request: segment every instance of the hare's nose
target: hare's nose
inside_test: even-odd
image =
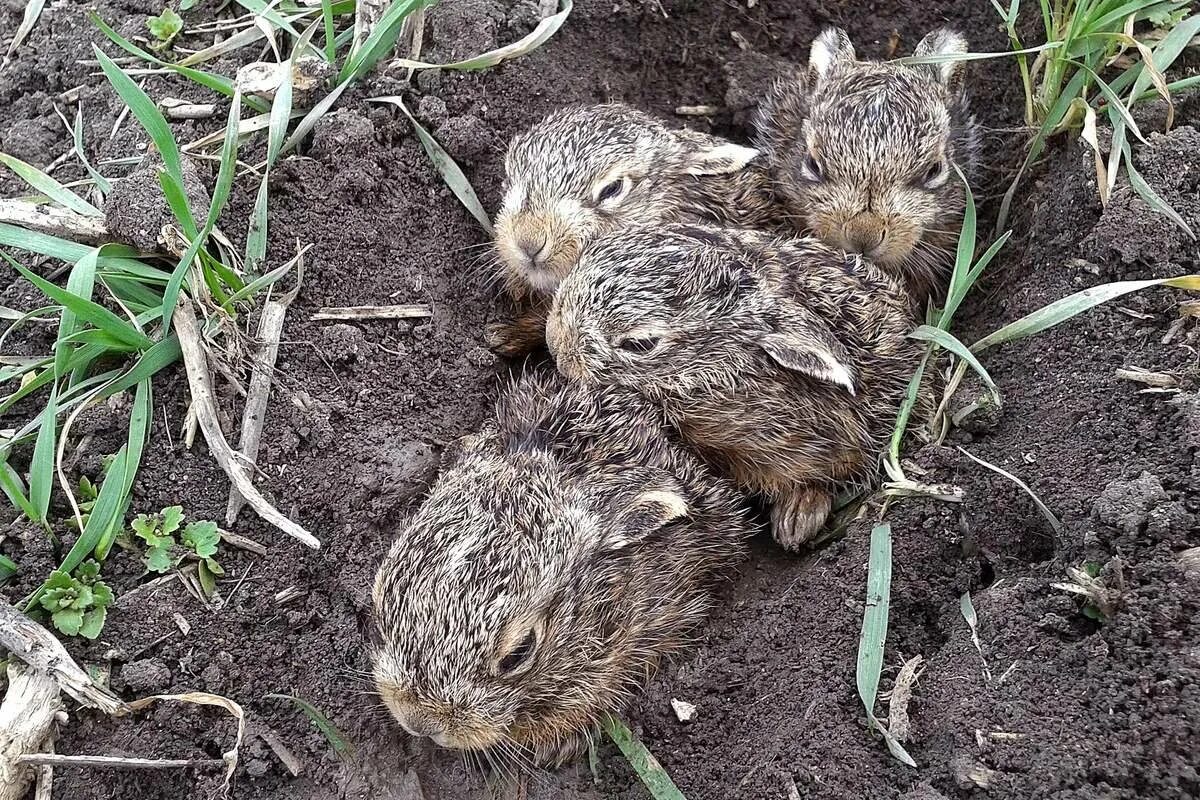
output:
[[[410,735],[418,737],[428,737],[435,738],[444,734],[444,727],[433,721],[425,718],[410,718],[401,720],[401,725]]]
[[[543,237],[537,237],[535,238],[523,238],[517,242],[518,249],[526,260],[527,264],[531,266],[540,267],[545,261],[549,252],[549,242],[547,238]]]
[[[862,253],[869,253],[877,247],[883,242],[886,235],[886,229],[881,227],[880,228],[851,230],[848,237],[855,250]]]

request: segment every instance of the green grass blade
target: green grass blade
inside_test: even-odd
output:
[[[55,456],[57,444],[57,386],[52,383],[51,390],[47,403],[40,416],[40,425],[31,460],[29,476],[30,502],[36,515],[32,520],[46,525],[54,476]]]
[[[1186,233],[1191,239],[1196,240],[1196,235],[1190,226],[1175,209],[1160,196],[1143,178],[1134,166],[1128,140],[1121,142],[1126,170],[1132,187],[1142,199],[1156,211],[1167,217]]]
[[[322,17],[325,41],[324,53],[326,62],[332,65],[336,59],[336,41],[333,6],[331,0],[321,0]]]
[[[122,100],[126,104],[150,137],[162,159],[168,173],[180,187],[184,185],[180,152],[169,125],[155,104],[143,90],[127,75],[97,46],[93,44],[93,50],[106,76]]]
[[[1167,71],[1195,36],[1200,33],[1200,13],[1183,20],[1168,33],[1153,49],[1153,61],[1156,68],[1163,73]],[[1128,70],[1113,80],[1110,87],[1115,91],[1121,93],[1131,80],[1134,86],[1130,93],[1130,97],[1139,97],[1152,83],[1149,71],[1141,65],[1134,69]]]
[[[933,342],[966,362],[980,377],[992,392],[994,396],[998,396],[998,389],[987,371],[972,352],[956,337],[944,330],[928,325],[921,325],[911,333],[910,337],[918,340]]]
[[[281,148],[281,152],[287,152],[296,147],[337,101],[353,81],[350,77],[338,83],[328,94],[315,104],[296,126]]]
[[[88,216],[104,216],[102,212],[93,205],[69,190],[54,178],[29,164],[5,153],[0,152],[0,161],[35,189],[48,197],[55,202],[76,213]]]
[[[23,17],[8,47],[4,60],[6,64],[34,27],[42,12],[45,4],[45,0],[28,0],[24,9]]]
[[[207,88],[229,97],[233,97],[235,93],[235,82],[229,78],[204,72],[200,70],[163,61],[152,54],[142,49],[123,37],[93,12],[89,12],[89,18],[108,38],[124,50],[148,62],[173,71]],[[257,98],[243,97],[242,102],[260,112],[266,113],[267,105]]]
[[[50,235],[32,231],[5,223],[0,223],[0,246],[8,246],[73,263],[84,257],[93,247],[79,244]],[[103,253],[119,253],[123,255],[101,256],[98,264],[103,269],[121,269],[133,271],[144,271],[152,269],[132,258],[137,253],[132,248],[116,245],[105,245],[102,249]]]
[[[462,204],[476,219],[489,235],[493,233],[492,223],[469,181],[461,169],[433,137],[417,121],[409,111],[399,95],[369,98],[369,102],[389,103],[398,107],[411,122],[424,148],[448,186]]]
[[[894,481],[904,477],[899,462],[901,446],[912,412],[915,407],[920,387],[933,348],[927,347],[907,387],[905,396],[900,407],[890,440],[886,465],[889,475]]]
[[[76,154],[102,195],[106,197],[111,191],[111,183],[100,173],[94,168],[86,154],[83,131],[83,104],[81,100],[77,105],[72,130],[72,135]]]
[[[891,524],[885,522],[875,526],[871,531],[865,608],[857,658],[856,683],[860,698],[869,717],[873,717],[884,660],[884,650],[887,632],[892,568]]]
[[[5,582],[18,573],[19,569],[16,563],[6,556],[0,554],[0,583]]]
[[[73,266],[67,281],[66,291],[90,303],[93,294],[97,262],[99,255],[99,248],[95,248],[82,258]],[[63,343],[82,328],[76,313],[64,305],[61,315],[55,350],[55,359],[54,366],[56,377],[62,377],[71,348]]]
[[[138,382],[130,418],[130,424],[125,452],[124,473],[125,480],[120,494],[119,509],[108,529],[101,529],[93,552],[96,558],[102,562],[106,559],[117,536],[122,528],[124,513],[140,463],[146,440],[152,409],[152,392],[150,382],[148,378]]]
[[[874,712],[883,664],[888,622],[892,568],[892,540],[890,523],[884,522],[874,526],[871,532],[867,582],[866,604],[859,644],[856,675],[858,692],[871,725],[880,732],[893,756],[910,767],[916,767],[915,762],[902,746],[879,721]]]
[[[192,263],[214,227],[221,212],[228,201],[237,164],[238,136],[240,121],[240,90],[235,90],[226,127],[219,170],[203,232],[195,237],[174,271],[169,277],[162,299],[164,334],[169,332],[172,317],[183,282]]]
[[[37,512],[31,502],[26,496],[24,485],[15,469],[5,460],[0,466],[0,487],[15,507],[31,520],[37,521]]]
[[[406,59],[396,59],[396,65],[416,69],[427,69],[431,68],[465,70],[479,70],[492,67],[504,61],[527,54],[541,46],[559,30],[573,10],[573,0],[562,0],[560,10],[552,16],[542,19],[531,33],[514,43],[487,52],[469,59],[445,64],[434,64]]]
[[[294,695],[272,693],[265,695],[265,699],[275,699],[288,701],[295,705],[313,724],[325,737],[337,755],[344,760],[349,760],[354,757],[355,749],[353,745],[326,716],[310,703]]]
[[[159,183],[168,206],[180,227],[180,229],[190,240],[199,238],[199,231],[182,185],[176,181],[170,173],[165,171],[158,171],[158,177]]]
[[[4,254],[0,253],[16,269],[48,297],[72,312],[80,318],[105,331],[115,338],[138,349],[146,349],[153,345],[153,341],[117,315],[102,306],[64,290],[34,274]]]
[[[605,718],[603,725],[606,732],[621,751],[650,793],[653,800],[686,800],[683,794],[676,786],[659,762],[620,720],[610,715]]]
[[[359,79],[374,66],[377,61],[393,48],[402,28],[404,19],[419,7],[433,5],[434,0],[395,0],[378,20],[375,26],[360,48],[350,56],[338,76],[339,82],[347,82]]]
[[[129,370],[116,379],[99,394],[102,399],[126,390],[153,376],[163,369],[179,360],[182,355],[177,335],[171,334],[143,353]]]
[[[1000,467],[975,456],[961,447],[956,447],[959,451],[978,464],[1008,479],[1020,488],[1030,497],[1056,533],[1062,533],[1062,524],[1052,512],[1032,490],[1029,486],[1020,479]]]
[[[1079,291],[1028,314],[972,344],[970,350],[977,354],[993,346],[1027,337],[1053,327],[1105,302],[1145,288],[1164,286],[1192,291],[1200,291],[1200,273],[1172,278],[1115,282]]]

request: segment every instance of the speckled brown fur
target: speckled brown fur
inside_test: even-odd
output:
[[[823,524],[837,482],[866,478],[872,471],[879,445],[892,426],[919,348],[907,335],[914,325],[908,296],[888,275],[856,256],[847,256],[813,239],[785,240],[760,232],[678,224],[625,232],[595,241],[557,291],[547,327],[547,341],[561,371],[579,381],[629,386],[658,402],[686,440],[724,469],[743,487],[771,498],[776,537],[792,549],[808,538]]]

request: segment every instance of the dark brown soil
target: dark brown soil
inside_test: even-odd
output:
[[[1153,290],[1124,298],[1037,337],[989,351],[985,361],[1006,402],[997,425],[912,454],[928,480],[962,486],[964,503],[909,500],[891,507],[895,565],[885,689],[903,661],[920,654],[926,661],[909,709],[915,770],[898,764],[868,728],[855,688],[856,649],[864,604],[869,523],[807,559],[784,556],[764,538],[691,658],[661,673],[628,716],[690,800],[814,798],[1175,798],[1200,796],[1200,578],[1179,566],[1178,552],[1200,545],[1200,404],[1194,321],[1176,327],[1178,292]],[[270,544],[267,557],[228,550],[221,608],[209,612],[174,583],[146,590],[135,557],[117,553],[106,570],[121,599],[98,643],[69,645],[80,658],[111,671],[112,686],[127,697],[195,689],[223,693],[245,706],[250,728],[232,795],[245,798],[378,798],[442,800],[483,797],[482,780],[455,757],[401,736],[368,692],[364,636],[370,580],[395,523],[429,483],[443,445],[477,424],[506,369],[482,345],[482,327],[499,312],[483,233],[447,190],[401,115],[363,98],[407,91],[419,115],[463,166],[489,209],[498,201],[502,145],[515,132],[563,103],[623,99],[669,117],[675,106],[716,103],[738,110],[715,121],[718,132],[745,138],[744,110],[775,59],[804,59],[810,39],[825,23],[842,24],[868,55],[887,55],[893,35],[907,51],[930,29],[949,21],[984,51],[1007,46],[988,2],[869,3],[811,0],[703,3],[580,0],[569,23],[544,49],[478,75],[422,73],[408,90],[398,74],[375,74],[320,125],[305,153],[282,161],[271,178],[270,267],[291,257],[297,240],[312,244],[303,288],[289,314],[262,454],[263,490],[325,543],[318,553],[302,549],[245,511],[234,531]],[[1200,269],[1200,250],[1124,187],[1102,211],[1088,152],[1062,142],[1016,200],[1015,235],[964,309],[958,333],[967,342],[1072,291],[1110,281],[1182,274]],[[80,84],[92,162],[131,155],[144,140],[132,122],[108,140],[119,103],[90,67],[76,62],[99,37],[76,4],[51,4],[14,62],[0,72],[0,149],[44,167],[71,146],[52,109],[56,94]],[[187,451],[180,439],[187,389],[178,368],[155,381],[157,413],[132,512],[181,503],[192,518],[222,518],[228,486],[201,443]],[[234,727],[220,712],[163,705],[121,722],[76,712],[57,745],[59,752],[154,757],[214,757],[231,744]],[[445,61],[512,40],[533,27],[537,2],[447,1],[430,15],[428,56]],[[1183,102],[1175,130],[1138,149],[1140,173],[1200,230],[1200,107]],[[999,194],[1017,156],[1020,87],[1010,62],[989,61],[972,69],[979,113],[988,127],[986,194]],[[53,786],[57,798],[204,798],[220,787],[213,772],[105,772],[60,768]],[[595,776],[583,765],[532,782],[530,798],[647,798],[612,746],[604,745]],[[432,305],[431,321],[345,325],[309,321],[316,307],[410,302]],[[1051,586],[1086,562],[1123,591],[1111,619],[1095,621],[1077,598]],[[53,553],[17,520],[0,547],[25,570],[4,592],[18,598],[50,569]],[[118,404],[83,419],[76,432],[95,434],[78,470],[95,477],[128,410]],[[296,707],[267,693],[293,693],[323,710],[357,747],[356,759],[344,764]],[[108,0],[98,12],[126,33],[136,33],[160,2]],[[1063,521],[1057,534],[1018,487],[961,455],[958,446],[1021,477]],[[236,242],[243,238],[256,184],[240,180],[221,225]],[[1140,385],[1113,376],[1123,366],[1176,374],[1181,392],[1139,394]],[[39,304],[33,289],[3,266],[1,304],[29,309]],[[185,84],[155,76],[146,85],[152,95],[200,96]],[[0,2],[0,30],[15,30],[24,2]],[[969,591],[979,619],[977,649],[959,606]],[[669,706],[673,697],[697,705],[695,722],[679,724]],[[267,742],[280,741],[302,764],[292,777]],[[48,332],[36,329],[13,349],[44,353]],[[176,134],[189,141],[214,125],[188,122]],[[0,175],[3,197],[25,193],[18,181]],[[283,605],[274,596],[293,586],[300,597]],[[59,179],[83,177],[70,163]]]

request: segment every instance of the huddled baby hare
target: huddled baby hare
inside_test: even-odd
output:
[[[494,416],[479,433],[461,440],[423,504],[404,525],[378,571],[373,589],[373,616],[379,642],[373,652],[375,683],[386,706],[408,732],[453,748],[494,750],[499,757],[554,766],[572,756],[606,714],[617,712],[663,657],[679,649],[710,607],[713,579],[739,562],[751,529],[735,489],[666,433],[659,409],[631,389],[576,385],[549,371],[520,377],[501,397]]]
[[[758,150],[685,128],[670,128],[660,120],[633,107],[617,103],[565,109],[552,114],[512,140],[506,154],[503,205],[495,220],[495,242],[507,292],[522,310],[515,323],[494,325],[487,332],[491,348],[506,355],[519,355],[541,345],[548,302],[560,282],[574,266],[584,246],[597,236],[633,225],[683,221],[706,221],[739,226],[766,227],[782,222]]]
[[[831,27],[814,40],[807,72],[778,80],[760,105],[756,121],[758,147],[765,153],[778,198],[804,230],[833,246],[861,253],[904,283],[919,307],[942,286],[952,263],[965,203],[964,186],[953,170],[955,165],[970,178],[977,160],[978,128],[969,110],[962,61],[909,65],[858,60],[847,33]],[[917,57],[953,56],[967,52],[967,42],[960,34],[944,29],[928,34],[914,50]]]
[[[766,233],[682,223],[638,229],[600,238],[585,249],[577,267],[559,285],[547,324],[547,341],[559,369],[571,378],[595,384],[617,384],[633,388],[662,405],[668,421],[701,453],[725,469],[743,488],[766,496],[773,503],[772,524],[777,541],[791,550],[808,540],[826,521],[838,483],[868,476],[883,438],[892,427],[918,348],[907,336],[914,325],[909,298],[889,276],[857,256],[844,254],[813,239],[784,240]]]

